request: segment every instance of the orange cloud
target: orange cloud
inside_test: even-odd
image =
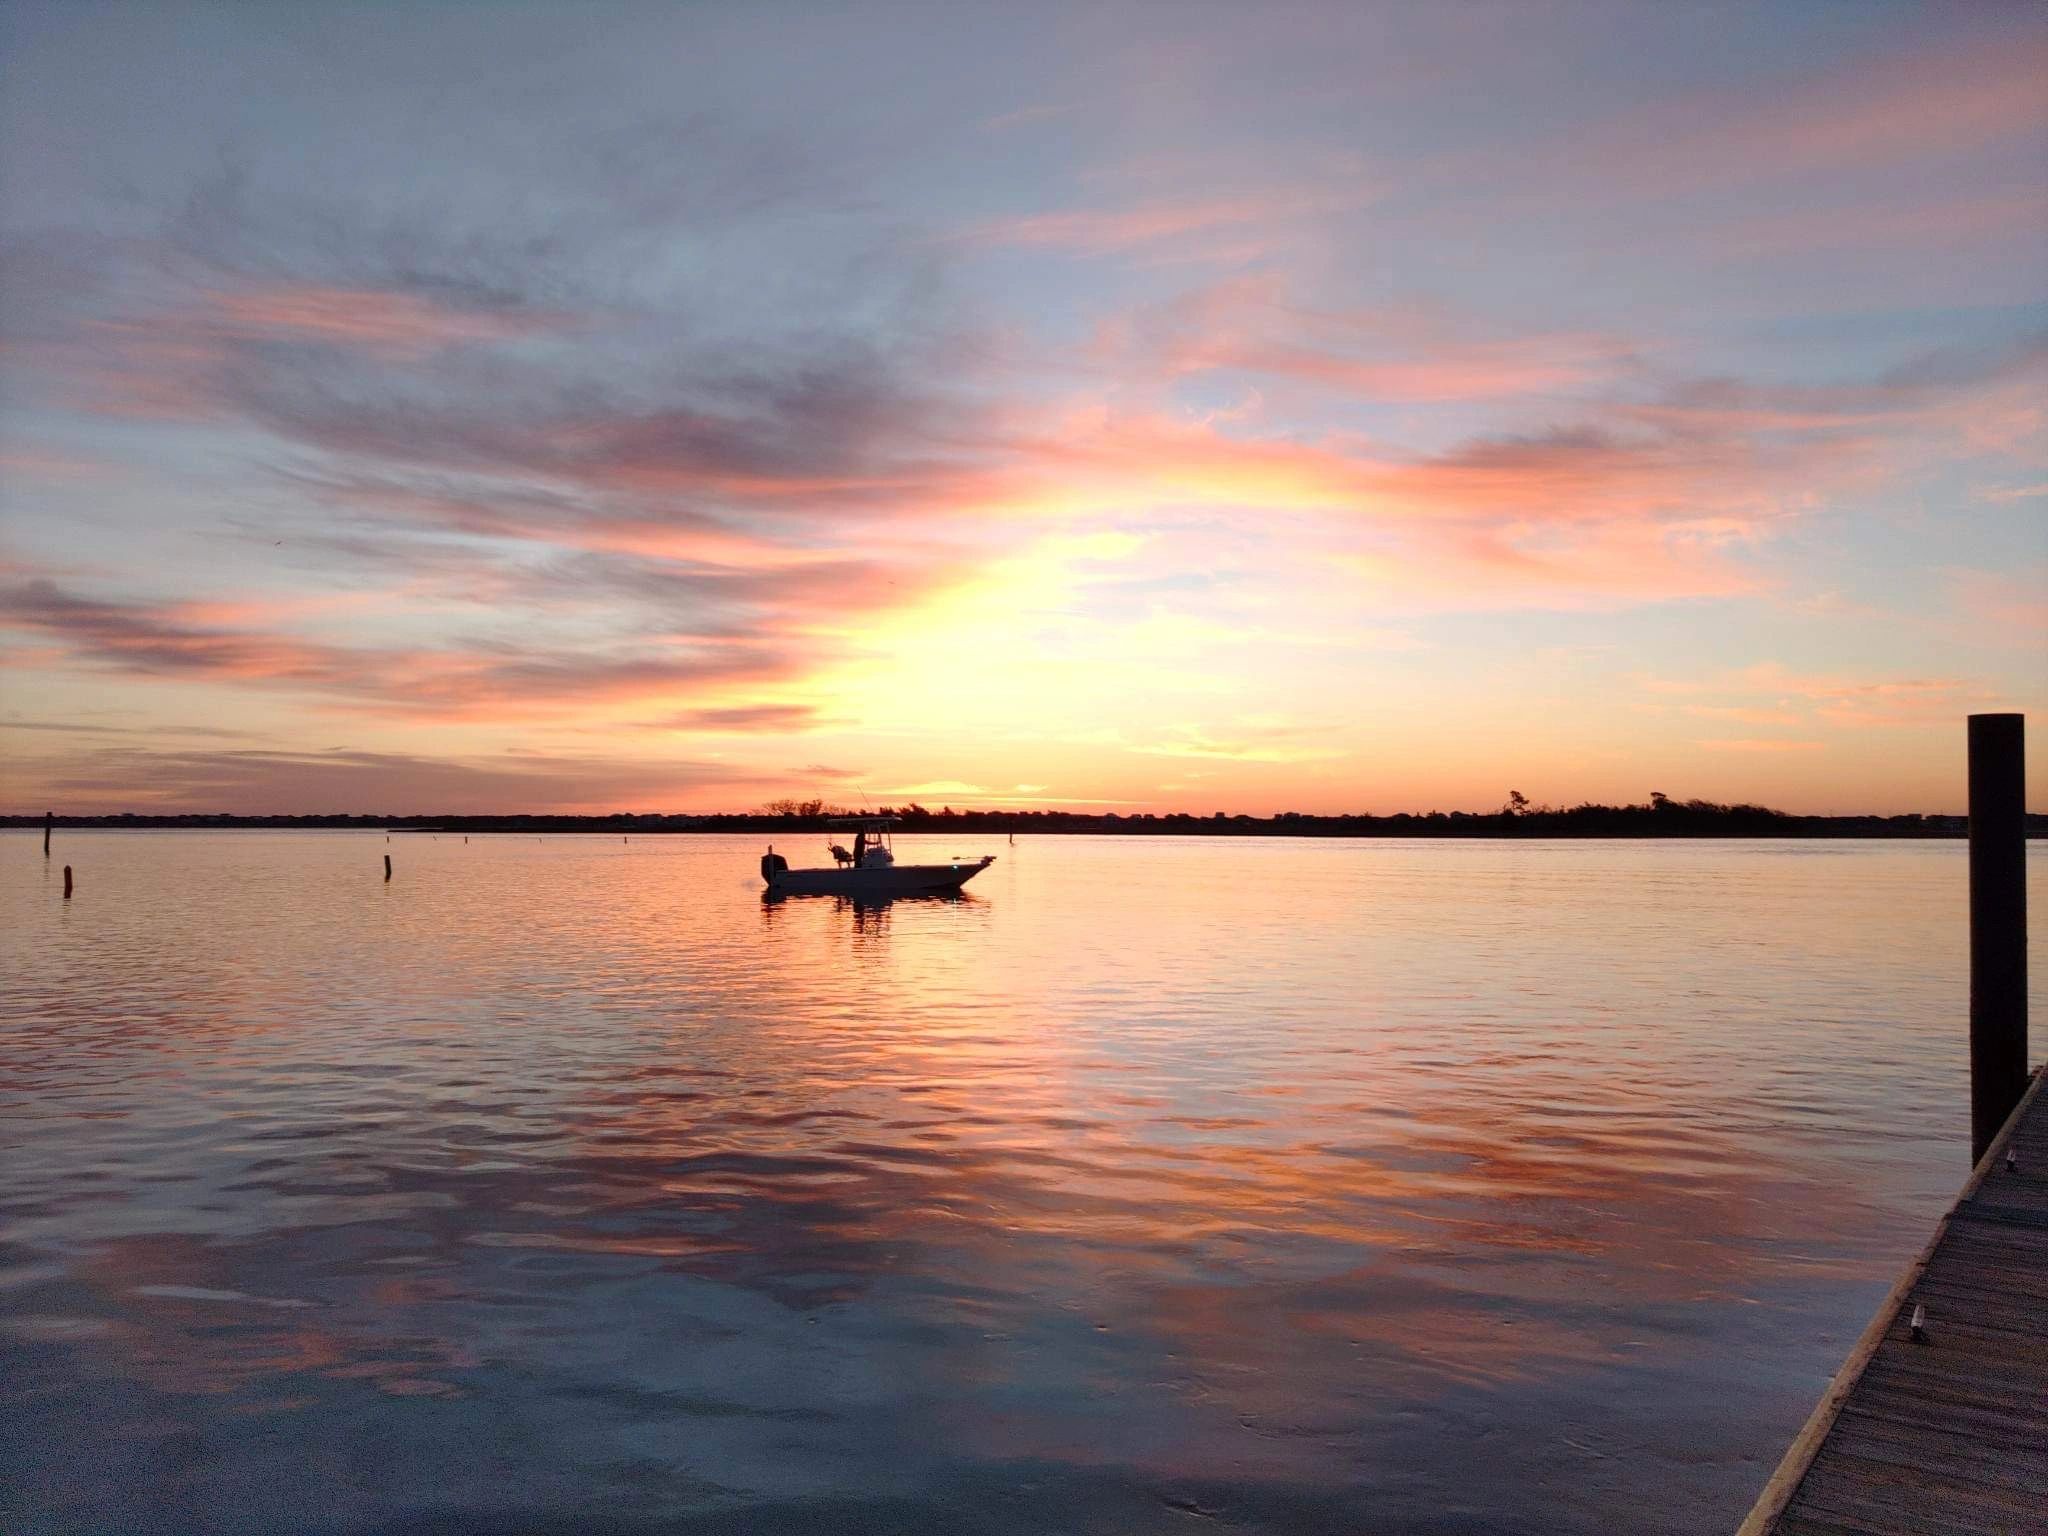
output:
[[[1157,413],[1113,414],[1096,410],[1012,439],[1016,481],[1005,489],[1002,510],[1059,514],[1144,512],[1179,506],[1309,513],[1325,520],[1317,542],[1381,586],[1380,598],[1407,607],[1599,606],[1682,597],[1726,596],[1758,589],[1758,580],[1733,562],[1783,518],[1861,470],[1868,447],[1862,440],[1827,437],[1758,442],[1742,431],[1686,422],[1680,430],[1651,422],[1473,442],[1434,456],[1399,460],[1355,439],[1290,440]]]
[[[1794,711],[1782,708],[1695,704],[1683,706],[1686,713],[1705,718],[1757,725],[1796,725],[1801,723],[1804,717]]]
[[[270,598],[260,597],[182,601],[166,605],[161,611],[165,621],[177,625],[232,628],[274,625],[331,613],[354,611],[389,603],[396,594],[378,591],[345,591]]]
[[[1345,755],[1340,751],[1316,744],[1313,738],[1322,733],[1301,726],[1266,726],[1242,725],[1230,737],[1219,737],[1197,727],[1182,727],[1153,743],[1131,745],[1126,749],[1143,755],[1253,763],[1290,763],[1326,761]]]
[[[1715,696],[1720,703],[1682,705],[1686,712],[1707,717],[1857,729],[1868,728],[1952,727],[1964,714],[2004,703],[1996,691],[1980,680],[1957,677],[1877,677],[1799,672],[1776,662],[1763,662],[1695,679],[1640,677],[1634,681],[1646,692],[1670,696]]]
[[[1742,739],[1701,739],[1695,745],[1707,750],[1753,753],[1800,753],[1823,750],[1825,744],[1819,741],[1769,738],[1746,738]]]
[[[649,724],[652,728],[698,733],[779,733],[815,730],[821,723],[817,708],[808,704],[755,703],[698,707]]]

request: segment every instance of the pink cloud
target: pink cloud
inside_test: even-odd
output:
[[[1636,110],[1546,145],[1516,145],[1513,163],[1496,154],[1498,170],[1525,178],[1533,169],[1563,171],[1633,195],[1695,196],[1714,186],[1934,163],[1999,143],[2040,149],[2048,138],[2040,81],[2048,76],[2048,35],[2030,28],[1951,42],[1937,34],[1918,46],[1863,56],[1796,77],[1700,91]],[[1468,175],[1479,167],[1468,159],[1459,168]]]
[[[599,704],[718,695],[729,686],[785,677],[797,666],[794,657],[763,641],[703,645],[644,641],[636,648],[599,651],[488,646],[426,648],[358,647],[311,641],[279,631],[194,623],[188,605],[114,601],[77,596],[44,578],[0,590],[0,629],[42,636],[51,643],[36,661],[144,678],[261,685],[325,700],[352,713],[416,719],[509,721],[573,716]]]
[[[456,308],[405,291],[328,286],[315,283],[279,282],[243,288],[216,290],[207,297],[212,314],[194,322],[229,335],[307,339],[403,358],[466,342],[512,339],[560,324],[559,318],[527,312]]]
[[[2022,643],[2038,647],[2048,633],[2048,578],[2048,569],[2038,567],[2022,573],[1964,570],[1949,571],[1946,580],[1949,599],[1958,616],[1977,633],[2000,632]]]
[[[1659,146],[1666,163],[1730,170],[1746,162],[1748,175],[1895,165],[1906,159],[1937,159],[1994,142],[2017,141],[2040,146],[2048,135],[2041,82],[2048,77],[2048,37],[2036,30],[2017,36],[1929,46],[1861,60],[1829,70],[1768,100],[1749,99],[1748,110],[1722,114]]]
[[[116,466],[71,455],[28,449],[0,450],[0,477],[16,477],[55,481],[68,481],[101,477],[118,471]]]
[[[1333,182],[1261,187],[1256,190],[1208,196],[1177,195],[1106,207],[1064,209],[992,219],[969,227],[959,238],[968,244],[1051,248],[1083,255],[1118,253],[1234,232],[1251,236],[1254,249],[1264,247],[1276,226],[1356,210],[1373,202],[1384,190],[1380,182],[1363,179],[1341,179]],[[1231,255],[1244,255],[1244,245],[1228,247]]]
[[[1628,367],[1634,349],[1618,338],[1589,333],[1487,335],[1432,306],[1410,304],[1347,312],[1298,303],[1277,275],[1232,278],[1117,317],[1100,325],[1090,349],[1102,367],[1123,378],[1154,375],[1164,380],[1215,372],[1240,372],[1293,381],[1346,398],[1414,402],[1471,401],[1558,393],[1613,378]]]
[[[1989,488],[1978,493],[1978,500],[1996,503],[2048,498],[2048,482],[2036,484]]]
[[[401,289],[353,288],[302,282],[237,283],[224,277],[189,300],[89,321],[80,340],[40,342],[24,359],[68,382],[75,404],[106,414],[164,421],[206,420],[234,412],[239,372],[255,365],[247,350],[268,342],[316,343],[390,363],[412,362],[462,344],[502,342],[562,326],[565,317],[528,310],[459,307]]]
[[[1385,611],[1497,611],[1527,608],[1600,611],[1649,603],[1735,597],[1760,590],[1761,581],[1729,558],[1744,540],[1709,527],[1623,521],[1433,531],[1423,539],[1402,538],[1346,560],[1370,584],[1375,608]]]
[[[89,747],[44,755],[17,755],[11,762],[7,792],[18,801],[82,815],[123,809],[162,812],[236,810],[246,814],[319,814],[345,810],[378,814],[607,813],[626,806],[666,812],[692,796],[715,796],[722,803],[799,779],[785,771],[683,759],[634,760],[549,753],[454,754],[440,757],[358,748],[315,750],[260,748],[193,750],[156,743]]]
[[[1747,215],[1724,223],[1714,235],[1714,246],[1731,255],[1777,257],[1788,253],[1846,248],[1894,252],[1995,242],[2036,241],[2048,223],[2048,192],[2032,188],[1938,199],[1863,206],[1817,206]]]

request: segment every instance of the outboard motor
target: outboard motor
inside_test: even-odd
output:
[[[767,853],[763,855],[759,865],[764,883],[772,885],[780,874],[788,872],[789,866],[786,859],[774,852],[771,845]]]

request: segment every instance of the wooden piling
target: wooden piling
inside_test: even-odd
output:
[[[54,817],[52,812],[46,811],[43,842],[43,855],[46,859],[50,857],[51,847],[51,837]]]
[[[2023,714],[1973,714],[1968,720],[1970,950],[1971,956],[1970,1029],[1972,1161],[1979,1161],[2027,1088],[2027,1001]]]
[[[392,877],[392,863],[391,856],[387,854],[383,857],[384,869],[384,881],[389,882]]]
[[[2027,1062],[2023,715],[1982,713],[1968,718],[1971,991],[1970,1034],[1973,1173],[1921,1255],[1898,1280],[1759,1498],[1737,1536],[1852,1536],[2041,1529],[2042,1490],[2048,1487],[2048,1355],[2039,1346],[2048,1282],[2048,1068],[2030,1080]]]
[[[73,890],[73,872],[71,866],[65,865],[63,871],[63,899],[67,901],[72,898]]]

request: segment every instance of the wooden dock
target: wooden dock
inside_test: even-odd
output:
[[[2037,1074],[1928,1245],[1887,1297],[1742,1526],[1739,1536],[1932,1536],[1936,1533],[2048,1533],[2048,1105],[2046,1068]]]

